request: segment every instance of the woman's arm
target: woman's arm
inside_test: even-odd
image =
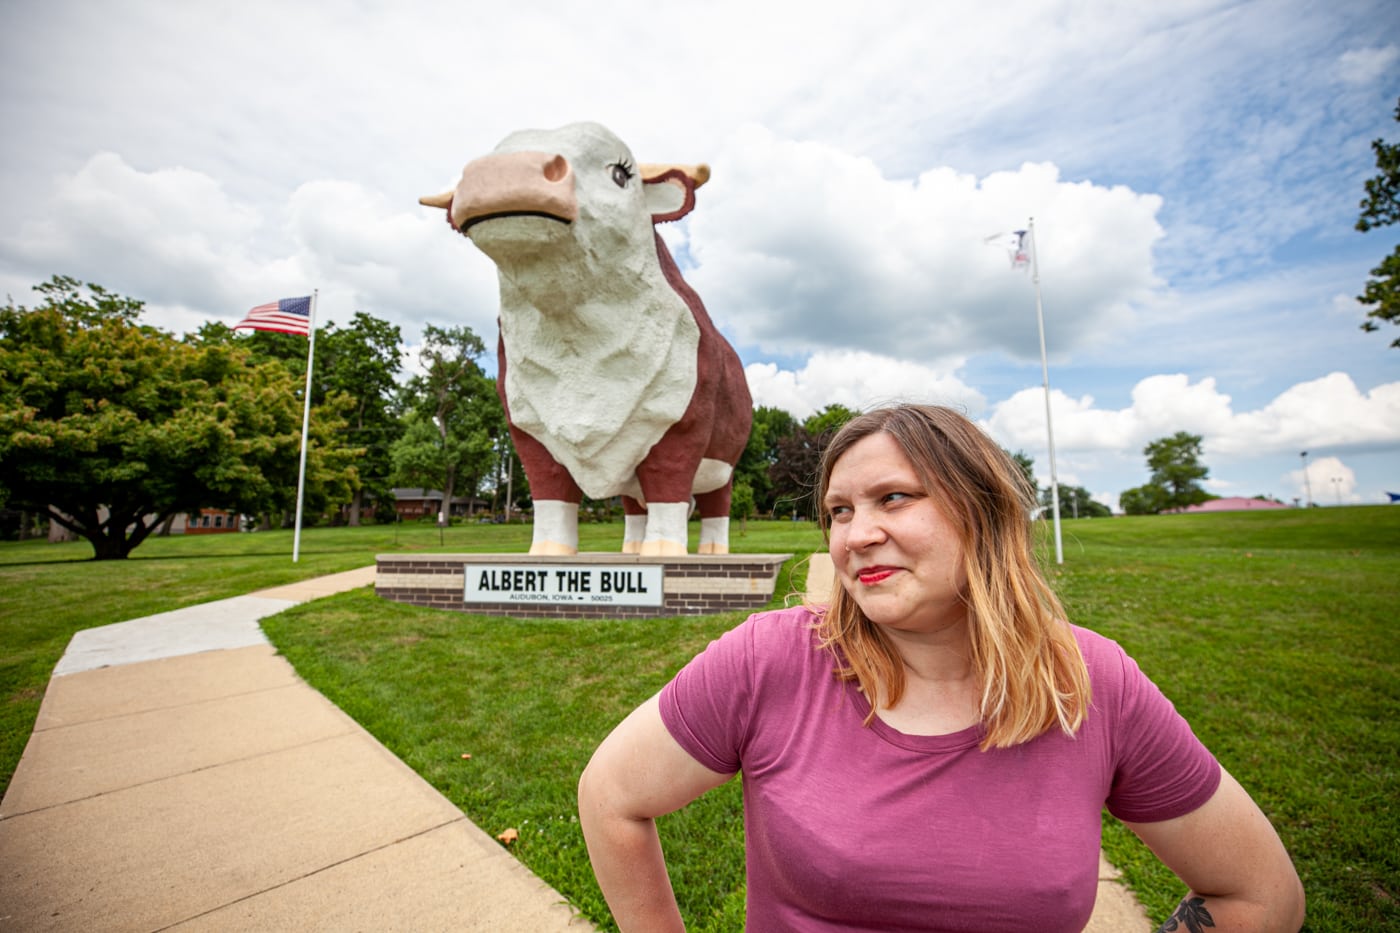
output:
[[[1246,931],[1253,933],[1298,933],[1304,918],[1304,892],[1292,863],[1272,825],[1242,787],[1228,773],[1222,772],[1220,786],[1212,797],[1197,810],[1178,818],[1159,822],[1127,824],[1191,890],[1160,930],[1194,933],[1213,927],[1215,932]]]
[[[670,931],[684,929],[666,869],[654,818],[682,807],[706,791],[724,783],[734,775],[714,772],[697,762],[672,737],[662,721],[655,695],[623,720],[595,751],[579,782],[579,809],[581,825],[597,879],[620,930]]]

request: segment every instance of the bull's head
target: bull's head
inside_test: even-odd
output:
[[[550,131],[523,130],[506,138],[493,153],[467,164],[455,189],[419,199],[421,204],[445,209],[450,225],[476,240],[475,227],[486,222],[514,218],[536,218],[567,225],[589,216],[615,222],[620,211],[645,214],[652,223],[676,220],[686,215],[694,206],[694,190],[709,180],[709,166],[653,163],[637,165],[625,145],[606,128],[585,122]],[[629,205],[640,199],[640,209]]]

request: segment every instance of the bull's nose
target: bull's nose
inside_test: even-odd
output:
[[[566,159],[561,155],[556,155],[543,165],[543,174],[545,179],[550,182],[559,182],[569,175],[569,165]]]
[[[497,217],[516,215],[544,216],[568,223],[577,219],[573,174],[568,160],[560,154],[548,152],[519,151],[493,154],[475,160],[467,165],[455,192],[451,210],[453,226],[460,230],[480,221]]]

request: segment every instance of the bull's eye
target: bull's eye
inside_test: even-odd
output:
[[[612,180],[619,188],[625,188],[628,182],[634,175],[634,167],[630,161],[619,161],[610,166]]]

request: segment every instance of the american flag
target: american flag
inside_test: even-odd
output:
[[[1007,251],[1013,269],[1020,269],[1028,267],[1030,263],[1030,247],[1027,230],[1016,230],[1009,233],[998,234],[984,238],[987,244],[1001,247]]]
[[[254,307],[247,314],[233,329],[247,328],[251,329],[309,336],[310,330],[310,316],[311,296],[288,298]]]

